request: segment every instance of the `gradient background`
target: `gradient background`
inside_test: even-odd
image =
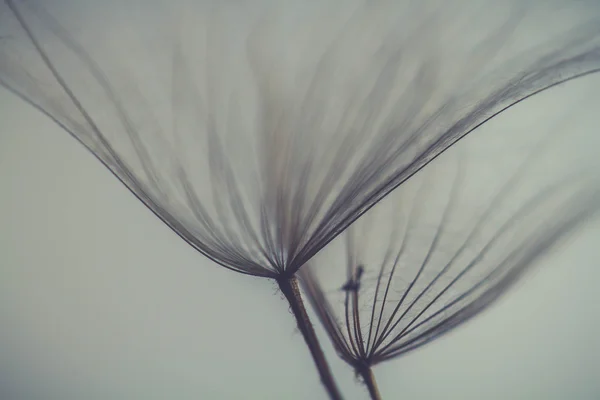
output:
[[[71,137],[8,92],[0,89],[0,400],[225,399],[325,399],[303,340],[274,283],[225,271],[203,258],[168,229]],[[600,304],[598,295],[600,222],[593,222],[545,260],[542,268],[488,312],[433,343],[404,357],[374,368],[385,399],[600,399]],[[592,152],[599,140],[600,77],[590,77],[551,91],[541,99],[528,102],[502,120],[502,129],[549,129],[568,115],[568,134],[575,130],[589,134]],[[348,400],[368,398],[349,368],[336,357],[322,329],[316,328],[342,390]],[[599,11],[596,2],[579,2],[580,6]]]

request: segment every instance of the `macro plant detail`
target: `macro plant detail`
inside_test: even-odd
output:
[[[435,340],[484,311],[503,295],[534,267],[542,263],[553,250],[585,223],[595,217],[600,209],[600,181],[597,177],[597,169],[580,155],[585,139],[564,135],[566,128],[562,126],[550,135],[533,132],[504,132],[493,139],[488,131],[466,139],[437,159],[364,215],[304,267],[299,274],[309,300],[326,330],[338,354],[362,379],[373,399],[381,398],[372,369],[375,365],[392,360]]]
[[[214,262],[236,272],[275,280],[287,299],[331,398],[341,398],[302,303],[295,273],[360,216],[469,133],[516,104],[551,87],[600,70],[600,26],[591,20],[570,30],[553,32],[535,45],[520,47],[527,9],[489,5],[479,9],[465,0],[446,6],[429,2],[390,5],[358,1],[351,6],[313,4],[301,10],[185,2],[156,2],[150,7],[136,1],[125,4],[79,6],[37,1],[2,0],[0,7],[0,84],[48,116],[81,143],[148,208],[186,242]],[[359,292],[359,269],[345,292]],[[470,21],[478,22],[472,32],[461,28]],[[365,266],[361,287],[371,271]],[[485,7],[498,7],[498,13],[488,13]]]

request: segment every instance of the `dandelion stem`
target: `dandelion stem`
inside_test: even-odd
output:
[[[362,366],[358,368],[357,367],[356,371],[362,378],[369,391],[370,397],[373,400],[381,400],[381,397],[375,377],[370,366]]]
[[[280,289],[285,296],[296,319],[299,328],[310,351],[320,376],[321,381],[332,400],[342,400],[341,394],[334,379],[326,359],[305,308],[303,302],[296,277],[291,277],[283,277],[277,280]]]

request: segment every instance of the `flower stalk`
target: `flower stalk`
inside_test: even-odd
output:
[[[361,377],[369,392],[370,398],[373,400],[381,400],[381,395],[373,372],[371,368],[368,364],[364,364],[357,367],[355,372]]]
[[[331,400],[342,400],[341,394],[334,379],[307,312],[302,299],[297,279],[294,275],[291,277],[283,277],[277,280],[280,289],[288,301],[292,312],[297,322],[300,331],[309,349],[316,367],[320,376],[321,381]]]

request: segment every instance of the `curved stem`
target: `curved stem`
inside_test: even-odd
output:
[[[356,369],[356,371],[362,378],[365,385],[366,385],[372,400],[381,400],[381,394],[380,394],[376,380],[372,370],[369,366],[365,366]]]
[[[277,280],[280,289],[285,296],[289,303],[291,310],[295,317],[299,328],[310,351],[320,376],[321,381],[332,400],[342,400],[341,394],[334,379],[326,359],[305,308],[303,302],[296,277],[283,277]]]

